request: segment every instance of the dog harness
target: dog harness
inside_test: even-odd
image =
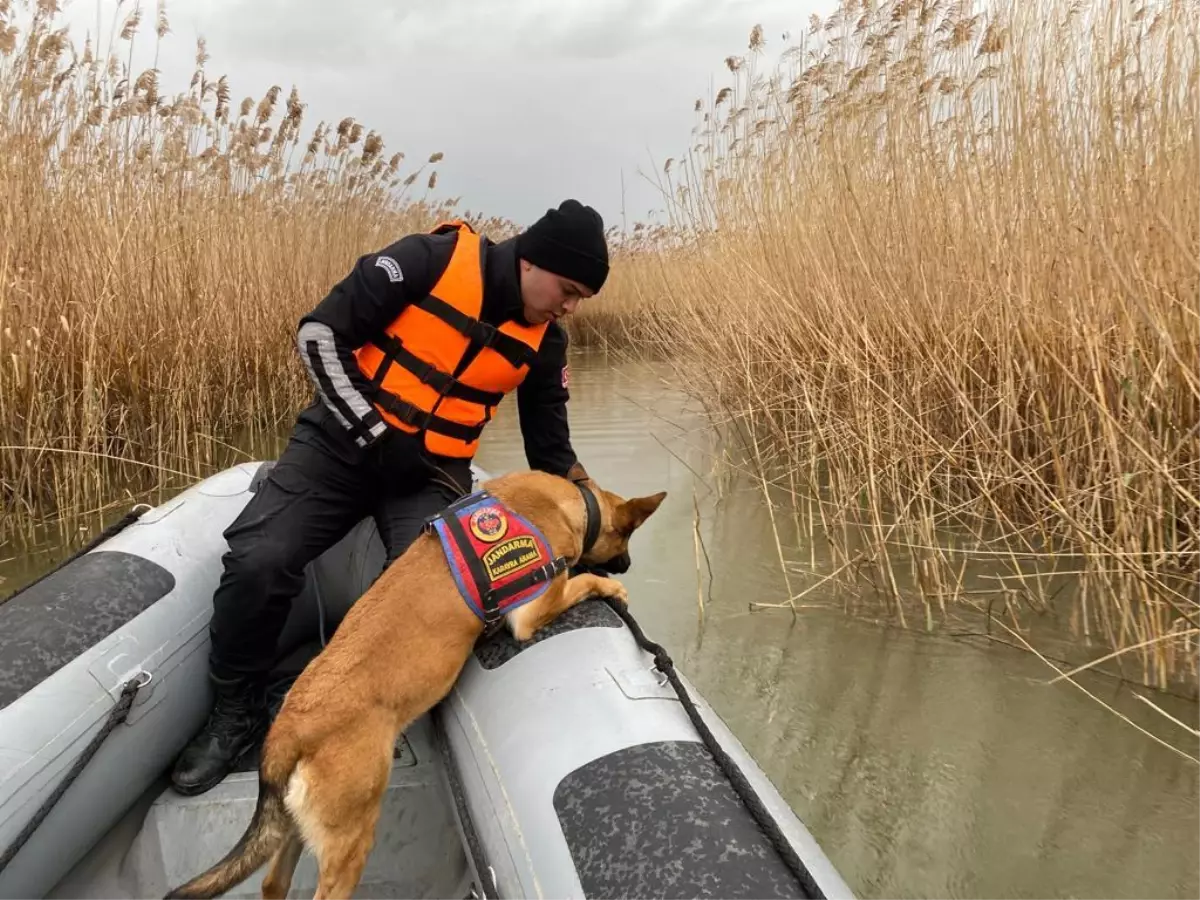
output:
[[[555,557],[545,536],[529,519],[502,503],[485,490],[479,490],[460,499],[426,520],[424,530],[436,533],[460,593],[469,607],[489,627],[508,613],[542,595],[552,579],[569,568],[572,562],[563,556]],[[585,500],[587,514],[586,533],[581,557],[594,544],[600,529],[599,503],[589,489],[576,483]]]

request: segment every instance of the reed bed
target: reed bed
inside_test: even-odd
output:
[[[1115,648],[1127,675],[1161,687],[1181,681],[1196,688],[1200,596],[1200,122],[1199,5],[1184,2],[845,0],[828,19],[818,19],[767,71],[763,31],[754,29],[745,55],[728,57],[729,84],[697,104],[692,146],[661,170],[665,216],[624,236],[609,297],[578,317],[576,340],[671,358],[717,424],[740,436],[746,462],[771,495],[792,498],[796,557],[805,541],[827,540],[842,582],[870,588],[896,622],[936,627],[952,604],[974,606],[1026,634],[1034,621],[1057,617],[1088,657]],[[820,574],[792,558],[795,593]]]
[[[788,500],[785,561],[795,602],[832,573],[850,597],[879,597],[887,616],[931,629],[965,606],[988,611],[1000,636],[1058,615],[1090,656],[1112,647],[1129,675],[1154,685],[1196,684],[1200,559],[1200,119],[1199,10],[1185,2],[853,0],[812,25],[767,73],[762,29],[752,31],[747,53],[726,59],[731,84],[698,103],[691,147],[663,167],[664,219],[616,238],[611,284],[574,326],[575,340],[669,358],[772,497]],[[228,458],[229,436],[278,435],[311,392],[291,345],[296,322],[365,251],[458,211],[458,200],[430,201],[440,154],[423,154],[415,166],[352,118],[308,128],[296,89],[236,100],[227,78],[210,76],[203,41],[188,88],[168,96],[156,70],[129,71],[132,43],[149,27],[157,47],[170,33],[165,9],[145,21],[126,6],[105,51],[69,42],[54,1],[0,2],[0,543],[47,515],[68,535],[78,515],[120,501],[118,485],[201,475]],[[835,562],[827,573],[802,558],[821,540]],[[481,230],[503,237],[511,223],[473,220]]]
[[[359,255],[453,213],[458,200],[430,202],[440,153],[426,154],[412,166],[401,152],[388,152],[380,135],[350,118],[309,128],[298,92],[273,85],[262,98],[237,98],[227,78],[208,73],[206,44],[197,44],[194,74],[185,90],[169,95],[156,70],[129,71],[135,41],[150,28],[156,58],[170,26],[162,5],[152,20],[123,3],[107,51],[70,42],[55,2],[0,2],[0,543],[47,515],[57,517],[69,534],[75,515],[121,500],[115,486],[208,474],[231,433],[278,433],[312,392],[293,348],[295,323],[346,273]],[[475,222],[494,232],[506,223]]]

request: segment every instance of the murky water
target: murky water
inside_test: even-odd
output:
[[[651,638],[660,641],[753,754],[861,896],[881,897],[1195,897],[1200,891],[1199,768],[1139,733],[1069,684],[1044,685],[1055,673],[1027,652],[887,629],[826,611],[748,611],[748,602],[776,603],[787,596],[771,522],[759,488],[749,479],[716,488],[701,416],[653,367],[578,359],[572,365],[571,427],[577,452],[594,478],[626,496],[666,489],[670,496],[632,542],[633,566],[623,580],[630,586],[631,608]],[[505,409],[491,428],[477,462],[493,472],[526,465],[514,409]],[[1080,682],[1142,727],[1177,738],[1155,713],[1109,679],[1097,677]],[[1157,698],[1172,714],[1195,723],[1196,704]],[[704,550],[697,566],[696,507]],[[792,574],[793,593],[813,584]],[[698,584],[706,605],[701,619]],[[809,555],[791,547],[789,558]],[[805,601],[822,599],[819,587]]]
[[[861,897],[1196,897],[1200,892],[1200,768],[1147,738],[1069,684],[1044,685],[1055,673],[1031,655],[1001,647],[900,631],[854,620],[832,610],[748,611],[748,602],[776,603],[788,596],[772,525],[760,488],[751,480],[712,476],[713,442],[697,409],[672,387],[664,369],[590,356],[573,360],[571,418],[573,441],[586,467],[601,483],[627,496],[667,490],[670,497],[633,540],[633,567],[623,579],[630,587],[632,609],[650,637],[661,642],[758,760]],[[478,462],[493,472],[526,467],[514,403],[509,401],[488,430]],[[1080,682],[1126,717],[1181,746],[1181,732],[1111,679],[1094,676]],[[52,551],[31,564],[19,558],[0,565],[13,586],[54,560]],[[1156,703],[1195,726],[1197,704],[1157,696]],[[794,547],[794,529],[779,521],[789,559],[809,559],[808,547]],[[811,587],[816,579],[792,572],[791,592]],[[828,586],[814,588],[805,603],[831,600]]]

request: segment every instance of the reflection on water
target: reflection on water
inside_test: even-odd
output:
[[[631,589],[631,608],[650,636],[664,645],[760,763],[819,840],[855,891],[864,896],[1053,897],[1195,897],[1200,891],[1198,767],[1148,739],[1067,683],[1043,685],[1054,673],[1029,653],[883,628],[830,612],[748,611],[748,602],[775,603],[787,596],[771,525],[760,491],[751,480],[716,489],[700,415],[652,368],[583,357],[573,360],[571,426],[577,454],[600,483],[626,496],[668,490],[669,498],[633,540],[633,568],[622,578]],[[477,462],[492,471],[526,467],[514,404],[506,404],[488,432]],[[1180,732],[1110,679],[1082,678],[1090,691],[1142,726],[1181,745]],[[710,587],[703,554],[697,567],[693,491],[701,515],[700,532],[714,574]],[[1196,704],[1158,700],[1176,716],[1195,723]],[[704,592],[704,617],[699,616],[698,583]],[[792,575],[793,591],[809,586]]]
[[[654,366],[614,365],[599,356],[573,360],[571,426],[576,451],[598,482],[626,496],[668,490],[669,498],[632,541],[633,568],[621,578],[630,587],[631,608],[651,638],[661,642],[735,732],[810,828],[854,890],[863,897],[1196,897],[1200,892],[1198,767],[1142,735],[1069,684],[1044,685],[1053,672],[1030,654],[856,622],[835,611],[748,611],[749,602],[776,603],[788,596],[768,510],[754,481],[713,477],[712,442],[700,415]],[[493,472],[526,467],[514,402],[508,400],[487,432],[477,462]],[[1142,726],[1181,745],[1179,730],[1108,678],[1081,678],[1090,691]],[[62,555],[51,546],[33,558],[0,550],[0,597]],[[1195,724],[1197,704],[1157,698],[1174,716]],[[792,573],[792,593],[812,586],[816,580]],[[286,435],[254,454],[259,458],[279,452]],[[831,600],[827,587],[817,587],[805,602]],[[791,557],[809,559],[808,548],[791,548]],[[693,537],[698,507],[701,546]],[[136,500],[162,500],[135,490]]]

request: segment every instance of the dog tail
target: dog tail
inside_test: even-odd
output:
[[[295,743],[285,749],[268,738],[259,770],[259,792],[256,807],[250,823],[238,842],[225,857],[206,871],[166,894],[164,900],[179,898],[216,898],[246,879],[256,870],[270,860],[274,854],[298,828],[285,805],[285,792],[300,755],[292,749]],[[278,749],[272,751],[272,742]]]

